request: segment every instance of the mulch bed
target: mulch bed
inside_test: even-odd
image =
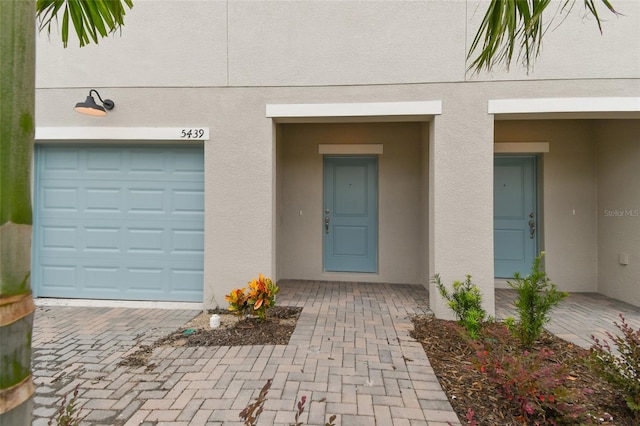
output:
[[[180,329],[158,340],[151,345],[141,345],[138,350],[124,358],[118,365],[134,367],[146,366],[150,369],[154,368],[149,362],[154,349],[160,347],[199,346],[233,346],[256,345],[287,345],[303,308],[282,306],[275,306],[269,310],[266,321],[261,321],[257,318],[244,318],[240,319],[232,318],[232,314],[224,310],[216,310],[200,316],[204,321],[193,321]],[[221,316],[228,316],[233,325],[212,329],[209,327],[208,316],[216,312]],[[229,322],[223,319],[223,323]]]
[[[462,329],[454,322],[437,319],[432,316],[414,316],[412,320],[415,328],[410,335],[421,343],[442,386],[452,406],[463,425],[467,424],[466,416],[470,408],[475,412],[474,418],[479,426],[550,424],[538,419],[539,424],[532,420],[528,423],[518,418],[518,414],[505,398],[501,397],[496,385],[490,382],[485,374],[476,369],[471,362],[474,353],[460,333]],[[595,419],[592,424],[601,424],[631,426],[640,424],[640,419],[635,419],[625,405],[621,395],[606,382],[591,372],[584,362],[588,352],[549,333],[545,332],[532,351],[545,347],[554,352],[553,359],[548,361],[568,364],[571,380],[568,387],[583,393],[585,388],[590,389],[594,392],[585,396],[585,401],[582,405]],[[490,326],[503,327],[499,322]]]
[[[224,329],[199,329],[187,336],[185,346],[232,346],[255,345],[287,345],[296,325],[296,321],[300,314],[302,308],[281,306],[276,306],[268,311],[268,315],[266,321],[261,321],[257,318],[244,318],[238,321],[234,326]],[[181,330],[163,339],[165,343],[179,341],[185,338]],[[220,315],[229,315],[228,311],[220,311]]]

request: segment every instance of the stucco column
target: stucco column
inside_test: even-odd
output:
[[[275,168],[274,147],[275,141],[272,121],[264,117],[264,101],[258,98],[249,104],[243,96],[234,96],[234,92],[226,91],[219,94],[221,108],[215,110],[211,113],[218,119],[215,136],[211,142],[205,145],[205,206],[204,303],[205,309],[218,306],[224,308],[228,306],[225,297],[232,289],[246,287],[248,282],[260,274],[275,279],[274,261],[275,257],[274,247],[275,231],[274,220]]]
[[[430,129],[429,148],[429,276],[439,273],[444,283],[450,287],[454,280],[463,280],[466,274],[472,275],[472,281],[481,289],[485,308],[488,314],[495,315],[493,245],[493,116],[488,114],[486,101],[461,97],[450,98],[464,102],[443,101],[444,113],[435,117]],[[433,284],[429,283],[430,307],[438,318],[454,318],[445,301],[438,293]]]

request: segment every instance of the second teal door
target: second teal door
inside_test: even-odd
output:
[[[495,276],[501,278],[510,278],[517,272],[524,276],[529,274],[537,248],[536,172],[536,157],[496,156],[494,166],[494,244]]]
[[[325,271],[348,272],[377,272],[378,254],[378,210],[377,187],[377,157],[339,157],[327,156],[324,159],[324,191],[323,220],[322,227],[324,250],[323,266]]]

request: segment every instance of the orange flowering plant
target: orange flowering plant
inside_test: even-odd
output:
[[[275,305],[276,301],[276,295],[279,291],[279,287],[273,283],[271,279],[265,277],[259,273],[259,277],[249,282],[248,292],[246,292],[247,288],[237,289],[232,290],[225,298],[230,305],[228,309],[240,315],[253,313],[258,316],[261,320],[265,320],[267,310]]]
[[[230,305],[228,310],[240,315],[246,310],[247,306],[247,297],[244,292],[245,292],[245,288],[240,289],[235,289],[230,292],[225,298]]]
[[[248,304],[257,316],[263,321],[266,317],[266,310],[274,306],[275,306],[276,296],[279,290],[279,287],[273,283],[271,279],[265,277],[259,273],[259,277],[249,282]]]

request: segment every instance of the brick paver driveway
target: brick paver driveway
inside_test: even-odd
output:
[[[36,387],[35,425],[45,425],[63,396],[79,385],[84,424],[107,425],[223,425],[241,424],[238,413],[255,398],[267,379],[274,379],[260,424],[293,424],[295,402],[305,394],[308,402],[303,419],[307,425],[323,425],[331,414],[337,414],[337,425],[432,425],[459,424],[420,345],[407,335],[411,329],[410,314],[428,312],[428,293],[422,286],[288,281],[280,283],[279,304],[304,307],[289,345],[231,347],[157,348],[149,361],[156,366],[152,369],[117,366],[122,356],[178,328],[200,312],[189,310],[60,307],[38,307],[35,320],[33,364]]]

